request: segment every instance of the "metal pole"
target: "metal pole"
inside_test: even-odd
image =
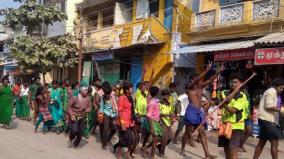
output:
[[[78,56],[79,54],[78,63],[78,82],[82,81],[81,80],[82,70],[82,37],[80,37],[79,40],[79,45]]]
[[[82,81],[81,80],[82,72],[82,43],[83,39],[82,32],[82,24],[81,26],[82,21],[81,16],[82,18],[82,10],[80,6],[80,10],[79,14],[80,12],[80,16],[79,19],[80,17],[79,30],[80,28],[79,35],[79,39],[78,37],[79,42],[78,57],[79,55],[78,60],[78,75],[77,79],[78,77],[78,82]]]
[[[176,62],[175,61],[176,57],[176,53],[172,53],[173,61],[172,76],[172,82],[175,82],[175,70],[176,72],[175,68],[175,64]],[[176,21],[175,36],[174,37],[176,38],[174,39],[176,44],[178,45],[177,42],[178,26],[179,20],[178,10],[179,9],[175,8],[176,9],[176,13],[177,17]]]

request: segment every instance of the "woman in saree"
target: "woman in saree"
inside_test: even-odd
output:
[[[21,114],[19,114],[21,118],[25,120],[29,120],[30,118],[29,119],[30,115],[30,107],[28,101],[28,95],[29,91],[28,84],[26,83],[24,83],[21,88],[21,92],[19,96],[20,102],[19,101],[20,107],[21,112],[18,112]]]
[[[21,108],[21,101],[20,96],[22,84],[20,79],[18,79],[15,85],[12,90],[14,96],[15,102],[15,107],[16,107],[15,111],[16,117],[21,118],[22,118],[22,114],[23,110]]]
[[[8,78],[3,78],[2,81],[2,85],[0,87],[0,124],[3,124],[3,128],[8,129],[10,129],[10,123],[12,120],[13,109],[12,108],[13,98],[13,94],[11,89],[8,85]]]
[[[37,132],[38,126],[39,126],[42,121],[43,123],[43,133],[45,134],[48,130],[48,126],[50,126],[52,121],[52,117],[49,111],[48,106],[50,100],[50,96],[48,91],[45,87],[41,86],[39,87],[38,87],[36,95],[36,103],[39,109],[39,112],[37,120],[35,124],[35,133]]]
[[[51,101],[50,99],[49,108],[49,109],[51,113],[54,123],[54,125],[56,129],[56,133],[59,134],[61,133],[59,132],[63,132],[63,114],[62,103],[61,99],[60,90],[57,86],[57,81],[53,81],[52,83],[52,87],[49,89]]]
[[[67,128],[68,119],[67,115],[68,101],[68,97],[69,99],[71,95],[70,92],[72,92],[70,85],[70,82],[67,78],[62,84],[60,90],[60,94],[62,103],[63,113],[63,120],[62,124],[63,124],[62,128],[66,131],[68,131]]]

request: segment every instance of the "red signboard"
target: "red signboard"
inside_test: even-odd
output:
[[[284,64],[284,48],[266,48],[262,49],[257,49],[255,55],[255,65],[262,65],[279,64]]]
[[[214,61],[227,61],[244,60],[253,59],[255,54],[255,53],[254,49],[239,49],[237,50],[232,50],[216,52],[214,55]]]

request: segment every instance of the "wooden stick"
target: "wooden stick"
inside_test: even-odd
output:
[[[240,89],[250,81],[253,77],[257,75],[255,72],[251,75],[251,76],[236,89],[228,96],[219,104],[218,105],[212,113],[211,111],[211,114],[217,110],[217,108],[221,107],[224,103],[228,101],[229,97],[233,96],[238,93]],[[201,125],[200,123],[196,129],[195,129],[193,133],[195,133],[206,121],[206,119],[204,119],[201,123]]]

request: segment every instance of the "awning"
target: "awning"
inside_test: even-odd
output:
[[[113,52],[119,50],[123,50],[137,48],[147,46],[158,45],[158,46],[163,44],[166,42],[155,42],[147,43],[143,42],[145,43],[138,43],[124,46],[115,48],[111,48],[107,49],[97,50],[90,52],[84,52],[87,53],[96,53],[94,54],[100,53]]]
[[[233,50],[240,49],[249,48],[254,46],[254,40],[250,40],[252,41],[246,41],[232,42],[224,43],[208,44],[192,46],[184,47],[173,52],[177,53],[193,53],[210,52],[220,51],[229,50]]]
[[[196,55],[194,54],[177,54],[175,57],[175,67],[190,68],[194,68],[196,65]]]
[[[280,33],[276,33],[270,34],[261,38],[258,39],[254,42],[257,44],[275,44],[284,43],[284,32]]]

